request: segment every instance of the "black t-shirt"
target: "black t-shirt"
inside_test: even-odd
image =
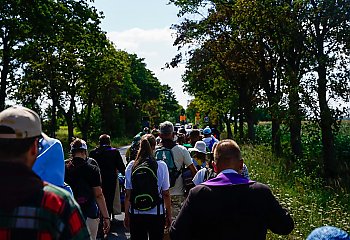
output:
[[[70,185],[72,189],[74,194],[79,191],[78,189],[82,183],[83,182],[87,184],[90,188],[101,186],[101,178],[100,171],[98,165],[95,160],[91,159],[89,159],[90,164],[84,159],[76,157],[65,162],[65,182],[69,184]]]
[[[108,182],[112,181],[116,181],[117,177],[117,169],[121,174],[125,175],[125,166],[122,158],[119,151],[116,149],[109,146],[102,146],[98,148],[97,148],[90,152],[90,156],[97,161],[98,165],[100,169],[103,181],[107,181]]]

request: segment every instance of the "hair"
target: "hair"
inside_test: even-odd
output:
[[[110,137],[110,136],[106,134],[102,134],[99,138],[99,143],[101,146],[104,145],[109,145],[111,144]]]
[[[151,132],[151,133],[155,138],[159,136],[159,131],[157,129],[153,129]]]
[[[150,159],[154,160],[153,151],[153,149],[156,145],[156,141],[155,137],[151,134],[146,134],[141,137],[139,151],[138,149],[137,155],[135,161],[133,165],[133,169],[135,169],[138,165],[142,163],[148,159]]]
[[[82,153],[86,152],[87,154],[87,150],[86,149],[82,149],[82,147],[83,143],[87,144],[86,143],[84,140],[77,138],[73,140],[70,145],[71,146],[71,150],[70,152],[74,158],[74,155],[77,153]]]
[[[37,138],[41,138],[38,136],[36,137],[21,139],[0,139],[0,156],[3,158],[13,158],[18,157],[22,155],[28,151]],[[15,133],[15,132],[12,128],[4,126],[0,126],[0,133],[4,134],[8,134]]]
[[[230,139],[226,139],[221,141],[216,145],[214,152],[214,159],[216,162],[220,162],[229,160],[233,159],[234,160],[241,160],[241,152],[239,147],[237,143],[234,141]]]
[[[161,134],[169,136],[171,135],[171,137],[174,131],[174,127],[172,123],[168,121],[166,121],[160,124],[160,130]]]
[[[193,129],[190,133],[189,135],[190,143],[194,145],[198,140],[201,140],[201,136],[202,137],[199,130],[197,129]]]
[[[185,128],[182,128],[178,130],[178,133],[182,133],[182,134],[186,135],[187,133]]]
[[[206,160],[207,154],[202,152],[195,151],[193,155],[193,157],[195,157],[199,159],[203,162],[207,161]]]
[[[182,144],[186,143],[186,138],[185,134],[181,133],[178,133],[177,136],[178,136],[177,143],[180,145],[184,145]]]
[[[143,130],[143,131],[145,134],[149,134],[150,133],[150,129],[148,127],[144,127]]]
[[[190,138],[199,138],[200,136],[200,131],[197,129],[193,129],[190,133],[190,135],[189,133]]]

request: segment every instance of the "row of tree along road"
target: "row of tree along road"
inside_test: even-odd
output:
[[[84,139],[105,132],[113,136],[132,135],[141,129],[141,118],[145,115],[159,122],[169,119],[175,120],[181,108],[176,100],[172,89],[167,85],[162,85],[150,70],[146,66],[143,60],[135,55],[119,50],[107,39],[106,34],[99,26],[103,15],[90,5],[87,0],[48,0],[42,1],[6,0],[1,2],[0,15],[1,76],[0,95],[0,110],[4,109],[6,100],[11,100],[33,109],[41,114],[46,121],[46,130],[51,136],[55,136],[55,132],[60,125],[68,125],[69,140],[73,135],[73,130],[76,126],[82,133]]]
[[[272,122],[272,147],[274,152],[278,154],[282,152],[281,141],[281,124],[289,125],[291,151],[294,161],[304,155],[301,137],[302,120],[312,121],[318,124],[322,134],[324,172],[327,178],[336,178],[344,165],[345,160],[336,156],[334,138],[339,128],[339,121],[346,112],[345,106],[349,104],[350,14],[350,2],[326,0],[296,1],[259,0],[249,1],[239,0],[235,1],[201,0],[197,1],[183,0],[169,0],[180,9],[178,15],[182,18],[182,22],[172,26],[177,33],[177,37],[174,43],[181,50],[168,67],[173,67],[186,60],[187,68],[183,78],[186,90],[196,97],[192,104],[193,111],[209,111],[230,126],[231,119],[247,122],[249,140],[255,140],[254,124],[256,120],[255,115],[257,108],[266,110]],[[233,135],[227,126],[229,136]],[[243,124],[239,129],[243,132]]]

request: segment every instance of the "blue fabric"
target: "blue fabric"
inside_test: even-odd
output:
[[[64,187],[64,178],[65,170],[64,159],[64,155],[62,145],[60,141],[56,139],[50,138],[42,138],[39,143],[39,153],[35,163],[31,169],[43,180],[60,187]]]
[[[310,235],[308,236],[306,240],[350,240],[350,238],[349,234],[342,230],[338,228],[330,226],[322,226],[324,227],[320,227],[312,231]]]

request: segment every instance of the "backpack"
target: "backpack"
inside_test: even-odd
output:
[[[217,173],[216,175],[215,171],[211,168],[206,167],[206,169],[204,177],[204,182],[211,179],[216,177]]]
[[[155,153],[155,157],[157,161],[161,160],[165,162],[168,168],[169,173],[170,187],[172,187],[174,186],[177,179],[180,175],[181,173],[182,172],[178,170],[174,160],[173,154],[171,150],[172,149],[164,148],[166,147],[162,147],[158,149],[157,149]]]
[[[213,146],[215,143],[216,142],[214,138],[212,136],[211,139],[209,143],[209,146],[208,147],[211,152],[213,147]]]
[[[193,180],[193,177],[191,172],[189,168],[187,168],[183,167],[182,170],[182,175],[184,187],[184,192],[186,197],[187,196],[191,188],[192,189],[195,185],[192,180]]]
[[[158,186],[158,180],[157,173],[158,165],[156,161],[148,159],[141,163],[134,168],[133,168],[131,176],[132,189],[131,192],[131,208],[132,210],[136,209],[142,211],[146,211],[160,205],[161,199],[159,195]]]

